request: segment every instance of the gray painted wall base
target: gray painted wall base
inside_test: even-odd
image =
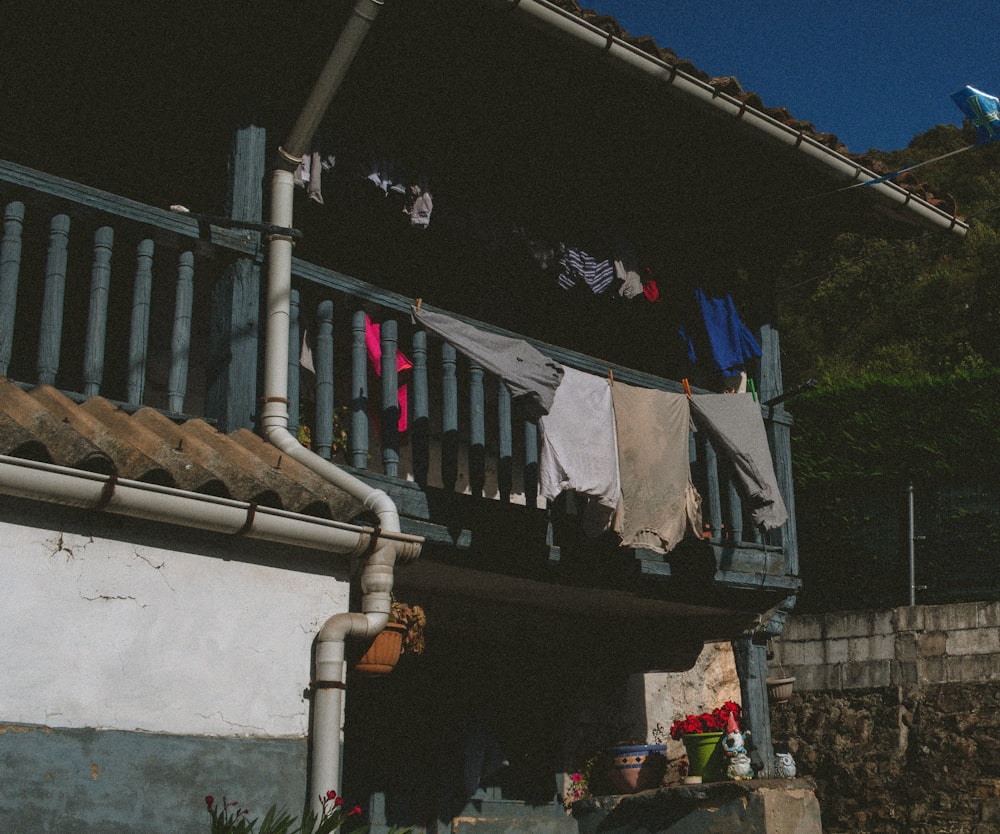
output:
[[[573,815],[579,825],[580,834],[698,834],[822,834],[820,809],[812,781],[801,779],[782,779],[713,783],[695,786],[678,786],[626,796],[602,797],[574,802]]]
[[[203,797],[210,795],[237,800],[255,816],[262,816],[273,802],[299,816],[306,801],[307,745],[305,739],[272,739],[193,737],[85,729],[60,729],[36,725],[0,724],[0,830],[8,834],[43,834],[72,831],[76,834],[171,834],[209,830],[210,820]]]

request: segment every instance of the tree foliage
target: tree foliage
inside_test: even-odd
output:
[[[1000,341],[995,336],[1000,317],[1000,289],[995,278],[1000,250],[1000,142],[975,148],[919,168],[920,176],[935,194],[952,196],[971,228],[965,241],[932,230],[909,239],[895,240],[844,233],[825,251],[798,251],[783,265],[778,278],[778,319],[784,349],[783,361],[786,379],[818,378],[828,383],[871,377],[917,377],[927,374],[945,375],[975,368],[1000,366]],[[877,154],[891,171],[972,145],[972,130],[941,125],[915,138],[905,150]]]

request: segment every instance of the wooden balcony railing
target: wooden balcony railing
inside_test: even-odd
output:
[[[257,231],[226,228],[142,204],[0,161],[3,234],[0,246],[0,374],[26,385],[52,384],[79,400],[101,395],[131,410],[150,405],[180,419],[193,416],[220,421],[212,411],[210,389],[224,377],[219,370],[237,348],[258,353],[258,333],[234,331],[213,309],[213,292],[227,270],[240,263],[259,271],[263,244]],[[290,429],[308,426],[312,449],[357,470],[431,489],[538,507],[538,427],[512,404],[505,386],[445,343],[415,326],[409,314],[413,300],[319,266],[295,259],[290,334]],[[724,553],[751,551],[767,573],[794,573],[794,516],[782,529],[763,536],[745,525],[739,494],[720,469],[714,449],[703,432],[690,435],[692,473],[702,498],[707,537]],[[526,339],[559,363],[637,385],[680,393],[682,385],[538,341]],[[780,406],[764,410],[781,490],[790,496],[789,418]],[[380,325],[381,365],[375,368],[366,346],[366,317]],[[404,354],[410,366],[402,378],[396,372],[397,355]],[[230,396],[250,398],[249,414],[257,392],[229,391]],[[402,427],[400,392],[405,384],[406,424]],[[764,565],[783,554],[786,560],[774,571]],[[479,328],[498,331],[488,323],[473,322]]]

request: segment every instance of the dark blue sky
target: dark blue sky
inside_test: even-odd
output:
[[[874,147],[886,150],[902,149],[917,134],[939,124],[961,124],[962,115],[949,96],[965,84],[1000,97],[1000,0],[778,0],[580,0],[581,6],[614,16],[634,36],[647,35],[712,76],[736,76],[744,89],[758,92],[768,107],[785,107],[797,118],[808,120],[820,131],[834,133],[856,154]]]

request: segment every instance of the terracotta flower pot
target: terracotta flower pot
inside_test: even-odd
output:
[[[354,670],[359,673],[369,675],[385,675],[391,673],[401,656],[403,637],[406,631],[406,627],[400,623],[388,622],[385,627],[375,638],[360,660],[354,665]]]
[[[774,704],[786,703],[791,698],[795,677],[783,677],[781,678],[766,678],[766,684],[768,692],[769,701]]]
[[[662,744],[642,744],[640,745],[615,745],[608,750],[609,763],[608,776],[614,787],[619,793],[633,793],[644,790],[660,787],[666,771],[666,747]]]

